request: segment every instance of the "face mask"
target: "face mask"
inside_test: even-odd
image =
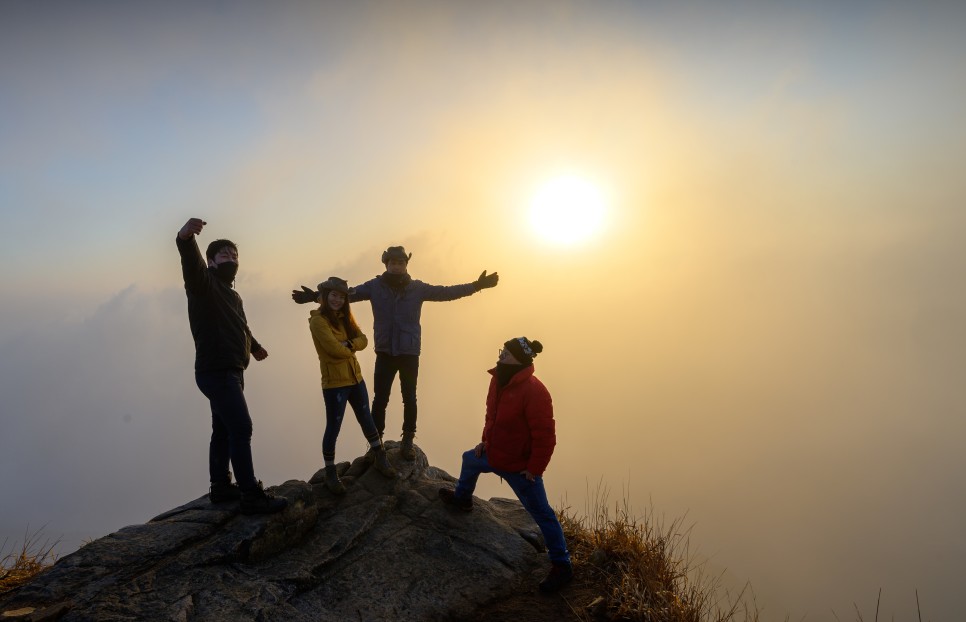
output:
[[[222,281],[229,284],[233,282],[238,270],[238,264],[233,262],[225,262],[216,265],[215,269],[217,277]]]

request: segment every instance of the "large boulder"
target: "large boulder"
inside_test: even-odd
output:
[[[417,460],[406,463],[398,454],[398,443],[389,441],[390,459],[400,472],[397,480],[386,479],[361,458],[338,465],[348,492],[339,498],[330,494],[322,483],[322,470],[306,482],[293,480],[271,489],[291,501],[285,512],[268,516],[243,516],[235,503],[212,505],[205,496],[157,516],[146,524],[130,526],[88,544],[59,561],[26,586],[0,597],[0,619],[86,621],[157,620],[254,621],[439,620],[466,617],[479,607],[509,594],[522,578],[531,577],[546,565],[542,539],[537,527],[516,499],[475,500],[474,512],[466,514],[440,503],[436,490],[455,481],[449,474],[428,464],[425,454],[417,448]]]

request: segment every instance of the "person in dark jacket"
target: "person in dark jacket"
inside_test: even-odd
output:
[[[487,274],[485,269],[475,282],[449,286],[432,285],[411,278],[408,272],[408,263],[413,253],[407,254],[403,246],[392,246],[382,253],[382,262],[386,268],[384,273],[355,287],[349,299],[353,302],[369,300],[372,308],[374,327],[374,349],[376,357],[373,385],[372,415],[380,435],[384,434],[386,411],[393,382],[399,374],[404,407],[402,433],[401,456],[407,460],[414,460],[413,440],[416,432],[417,412],[416,392],[421,344],[420,314],[423,302],[455,300],[498,285],[498,273]],[[317,292],[302,285],[302,290],[293,290],[292,297],[295,302],[302,304],[316,301]]]
[[[196,348],[195,365],[196,384],[209,401],[212,414],[212,431],[209,449],[210,501],[216,504],[240,499],[240,511],[245,514],[277,513],[287,506],[287,500],[266,492],[255,476],[251,451],[252,422],[244,395],[244,372],[253,356],[258,361],[264,360],[269,354],[254,337],[249,329],[241,298],[232,286],[239,265],[237,246],[229,240],[221,239],[210,243],[203,258],[195,238],[207,223],[197,218],[190,218],[176,235],[188,305],[189,324]],[[237,485],[232,483],[229,462],[234,470]]]
[[[573,573],[569,554],[561,525],[547,498],[542,476],[550,461],[556,442],[552,400],[548,390],[534,375],[533,358],[543,350],[542,343],[521,337],[505,341],[495,368],[489,370],[491,377],[486,402],[486,416],[480,444],[463,454],[460,476],[455,488],[440,488],[438,494],[446,504],[468,512],[473,510],[473,494],[481,473],[495,473],[508,483],[525,509],[529,512],[543,534],[551,564],[550,572],[539,588],[545,592],[556,592],[572,579]]]

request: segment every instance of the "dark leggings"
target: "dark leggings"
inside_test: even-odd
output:
[[[357,384],[344,387],[322,389],[326,412],[326,424],[322,444],[324,460],[332,462],[335,457],[336,442],[339,435],[347,404],[351,406],[357,420],[361,427],[366,439],[371,443],[379,439],[379,434],[375,426],[370,412],[368,394],[365,382],[361,381]]]

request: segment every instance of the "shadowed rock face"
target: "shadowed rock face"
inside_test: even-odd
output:
[[[212,505],[205,496],[162,514],[145,524],[130,526],[88,544],[59,561],[30,584],[0,597],[0,619],[86,621],[156,620],[257,621],[437,620],[468,615],[481,605],[509,594],[517,580],[545,570],[546,560],[539,530],[517,500],[475,501],[475,511],[466,515],[441,504],[436,490],[455,481],[449,474],[430,466],[419,448],[414,463],[399,458],[397,442],[389,441],[390,459],[400,472],[399,480],[388,480],[367,465],[362,457],[338,466],[349,493],[341,497],[332,496],[323,486],[321,470],[306,482],[291,480],[271,490],[291,501],[284,513],[268,516],[239,515],[237,503]]]

